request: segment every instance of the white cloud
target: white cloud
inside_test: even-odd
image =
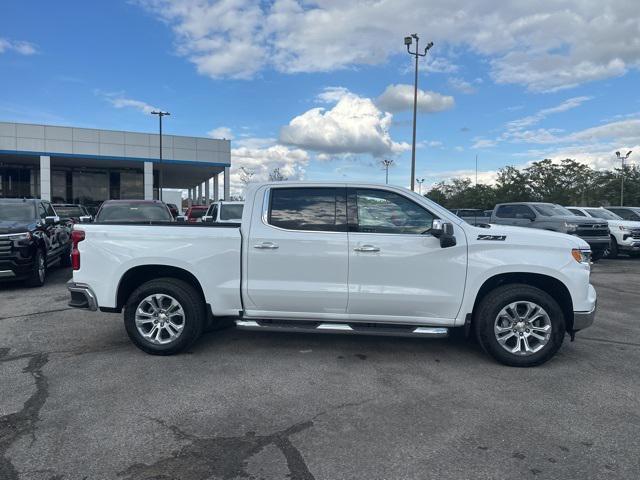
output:
[[[103,97],[114,107],[119,109],[126,108],[132,108],[149,115],[152,111],[159,109],[143,101],[125,97],[123,92],[104,92],[96,89],[95,94]]]
[[[414,86],[406,84],[393,84],[388,86],[382,94],[377,98],[376,102],[381,109],[394,113],[412,109],[414,100]],[[419,89],[417,99],[418,111],[425,113],[432,113],[447,110],[454,107],[455,102],[453,97],[430,91],[426,91]]]
[[[251,179],[254,182],[267,181],[270,173],[276,168],[280,168],[280,173],[289,180],[300,180],[304,178],[305,169],[309,162],[309,154],[303,150],[279,145],[275,145],[265,148],[251,148],[243,147],[231,149],[231,166],[230,184],[233,195],[241,194],[245,185],[241,181],[242,167],[254,174]]]
[[[304,113],[294,118],[280,130],[280,142],[305,149],[328,154],[341,154],[345,153],[362,154],[370,154],[374,156],[380,156],[398,153],[410,147],[405,143],[398,143],[393,141],[388,131],[392,120],[392,114],[380,111],[371,99],[361,97],[352,93],[345,93],[330,110],[320,107],[311,109]]]
[[[592,99],[592,97],[586,96],[580,96],[567,99],[558,105],[553,107],[542,109],[535,114],[512,121],[507,124],[507,129],[521,129],[538,123],[550,115],[567,111],[579,107],[585,102]]]
[[[338,102],[341,98],[350,93],[348,89],[344,87],[325,87],[321,93],[317,95],[316,100],[319,103],[325,103],[332,104]]]
[[[450,77],[448,80],[448,84],[453,88],[465,94],[473,94],[477,92],[477,88],[474,84],[459,77]],[[481,79],[476,79],[475,83],[481,83]]]
[[[451,73],[457,69],[451,58],[457,50],[471,51],[487,59],[493,79],[500,83],[523,85],[534,91],[557,90],[600,79],[613,77],[640,67],[640,43],[636,42],[640,12],[635,1],[627,0],[610,0],[605,3],[582,0],[519,2],[450,0],[446,2],[435,0],[363,0],[356,2],[289,0],[262,1],[258,0],[136,0],[140,4],[166,22],[174,32],[177,52],[193,62],[200,73],[214,77],[250,78],[266,68],[288,73],[329,71],[360,65],[380,65],[392,55],[406,55],[401,39],[409,32],[429,32],[422,41],[434,40],[435,46],[429,53],[425,70]]]
[[[37,53],[37,47],[32,43],[24,41],[17,41],[9,40],[5,38],[0,38],[0,54],[2,53],[11,51],[23,55],[32,55]]]
[[[490,148],[496,145],[497,143],[496,141],[488,139],[482,138],[476,138],[471,148],[474,149],[479,149]]]
[[[224,126],[220,126],[209,131],[207,134],[209,136],[216,139],[223,139],[232,140],[234,139],[234,135],[232,131],[229,127]]]

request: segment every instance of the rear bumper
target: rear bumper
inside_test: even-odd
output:
[[[83,309],[87,309],[91,311],[96,311],[98,307],[96,296],[88,285],[79,283],[70,282],[67,283],[67,287],[70,293],[71,298],[68,304],[71,307]]]

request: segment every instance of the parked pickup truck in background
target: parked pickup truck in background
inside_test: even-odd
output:
[[[472,225],[485,225],[490,223],[491,217],[485,215],[485,211],[480,209],[453,209],[452,212],[456,215],[464,220],[468,223]]]
[[[626,253],[630,255],[635,255],[640,254],[640,221],[633,221],[625,220],[615,214],[604,208],[580,207],[565,207],[577,216],[599,219],[606,221],[609,227],[611,237],[610,246],[607,256],[610,258],[616,258],[619,253]]]
[[[578,218],[572,212],[557,204],[537,202],[516,202],[499,204],[495,206],[491,219],[491,224],[498,224],[525,227],[558,232],[580,237],[589,244],[592,251],[592,257],[595,261],[604,256],[609,249],[610,241],[610,232],[606,221],[590,218]]]
[[[69,267],[71,248],[70,236],[71,230],[68,224],[61,222],[50,202],[37,199],[12,199],[2,198],[0,202],[0,280],[25,280],[28,286],[42,286],[45,282],[47,269],[56,264]]]
[[[225,223],[239,223],[241,220],[244,206],[244,202],[240,201],[219,201],[211,204],[208,209],[205,216],[201,217],[203,222]]]
[[[190,346],[204,330],[231,318],[240,329],[310,332],[359,333],[424,337],[445,337],[452,328],[475,333],[484,349],[501,363],[517,366],[533,366],[547,361],[559,349],[567,332],[572,336],[593,322],[596,306],[596,292],[590,284],[589,245],[578,237],[549,232],[491,225],[485,228],[473,227],[425,197],[402,188],[382,185],[331,183],[276,182],[249,186],[240,226],[210,223],[188,224],[90,224],[73,226],[73,278],[70,282],[71,306],[111,312],[124,311],[124,325],[131,340],[146,353],[165,355],[179,352]]]

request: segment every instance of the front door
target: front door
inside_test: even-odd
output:
[[[461,304],[464,290],[467,265],[467,248],[464,233],[456,227],[457,246],[442,248],[439,240],[429,233],[435,215],[412,199],[395,191],[369,188],[353,188],[348,190],[349,234],[349,294],[348,313],[352,319],[415,323],[423,322],[427,319],[451,319],[456,317]]]
[[[246,284],[247,302],[245,306],[248,316],[321,318],[328,314],[345,314],[347,303],[348,249],[346,218],[346,189],[342,187],[337,188],[315,187],[272,187],[258,192],[252,214],[249,238],[245,244],[247,249],[247,267]]]

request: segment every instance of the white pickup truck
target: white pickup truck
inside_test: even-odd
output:
[[[204,330],[232,321],[240,329],[436,337],[446,337],[452,328],[467,333],[473,331],[486,351],[502,363],[515,366],[535,366],[553,357],[566,336],[591,325],[596,312],[596,293],[590,282],[590,251],[586,242],[571,235],[505,226],[473,227],[428,199],[400,187],[365,184],[276,182],[252,185],[248,190],[241,224],[82,224],[74,226],[72,255],[73,277],[69,284],[71,306],[109,312],[124,312],[125,329],[133,342],[147,353],[164,355],[178,353],[192,344]]]

